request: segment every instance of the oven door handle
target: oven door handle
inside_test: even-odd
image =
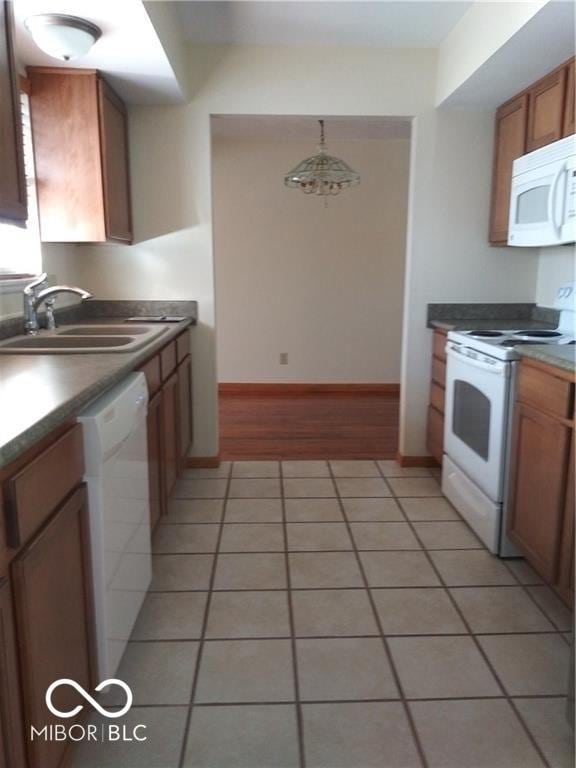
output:
[[[458,347],[448,344],[446,347],[446,351],[448,355],[457,358],[471,366],[490,373],[505,377],[509,376],[509,366],[500,361],[493,363],[488,363],[476,358],[473,358],[461,351]]]

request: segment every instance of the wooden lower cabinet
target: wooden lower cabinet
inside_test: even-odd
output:
[[[192,440],[192,367],[191,356],[187,355],[184,359],[178,366],[177,370],[178,388],[178,404],[179,408],[178,417],[178,431],[179,463],[181,468],[185,467],[188,453]]]
[[[435,329],[433,334],[432,347],[431,382],[427,421],[426,445],[429,452],[438,463],[442,465],[443,455],[444,421],[445,381],[446,367],[446,354],[445,349],[447,332],[442,329]]]
[[[443,443],[444,421],[444,415],[434,407],[431,404],[428,409],[427,440],[427,449],[436,461],[441,465],[443,460]]]
[[[25,754],[21,695],[19,677],[19,668],[14,611],[11,590],[11,584],[8,578],[0,580],[0,768],[25,768]]]
[[[518,398],[515,408],[515,420],[512,449],[508,523],[508,536],[540,575],[550,584],[567,604],[572,605],[574,596],[574,425],[572,413],[574,398],[574,382],[567,373],[559,373],[557,369],[522,361],[519,370]],[[535,377],[539,380],[539,388],[527,386]],[[564,391],[565,404],[560,403],[558,399],[560,391]]]
[[[164,494],[168,497],[173,489],[179,472],[179,436],[178,413],[179,409],[178,380],[177,372],[174,372],[163,385],[162,390],[163,443],[163,484]]]
[[[150,511],[152,528],[156,525],[161,515],[167,512],[168,498],[181,471],[185,468],[187,455],[192,441],[192,359],[190,353],[190,331],[186,330],[167,344],[140,368],[146,376],[150,396],[147,421],[150,494]]]
[[[574,545],[575,523],[575,469],[574,464],[576,457],[573,436],[568,469],[567,490],[563,514],[563,522],[559,556],[559,563],[556,589],[561,598],[569,605],[574,605],[574,599],[575,558]]]
[[[50,684],[61,678],[70,678],[89,691],[98,683],[95,679],[92,589],[89,541],[89,525],[86,487],[82,484],[65,502],[42,530],[20,553],[12,564],[12,578],[17,621],[17,633],[24,705],[24,721],[27,734],[32,726],[38,727],[63,722],[48,710],[45,703],[45,693]],[[67,747],[67,741],[51,741],[26,739],[29,768],[57,768],[63,760]],[[53,703],[59,709],[66,712],[85,702],[71,686],[63,686],[54,692]],[[73,724],[81,715],[66,720],[67,727]]]
[[[558,421],[520,402],[517,406],[517,415],[512,478],[513,502],[509,519],[509,536],[524,552],[541,575],[549,581],[554,581],[556,576],[558,552],[562,528],[566,478],[566,456],[570,439],[570,430]]]
[[[154,528],[164,511],[162,476],[162,442],[163,438],[162,415],[162,392],[157,392],[148,403],[147,426],[148,454],[149,488],[150,500],[150,517],[151,527]]]

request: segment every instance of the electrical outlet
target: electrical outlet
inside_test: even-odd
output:
[[[280,365],[288,365],[288,353],[286,352],[281,352],[279,356],[279,361]]]

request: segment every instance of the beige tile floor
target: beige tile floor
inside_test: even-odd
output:
[[[563,717],[572,616],[524,561],[501,561],[491,556],[442,495],[433,471],[401,468],[393,461],[248,461],[223,464],[218,470],[190,470],[177,485],[169,513],[154,534],[154,579],[118,674],[133,687],[135,705],[124,721],[149,725],[146,745],[131,743],[83,746],[77,764],[83,768],[570,768],[574,765],[572,734]]]

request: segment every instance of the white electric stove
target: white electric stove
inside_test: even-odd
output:
[[[558,328],[518,328],[514,330],[470,330],[449,332],[447,338],[447,359],[443,474],[442,490],[490,550],[502,556],[514,556],[518,554],[506,536],[506,505],[509,462],[509,450],[516,385],[516,371],[519,351],[524,345],[543,344],[574,344],[576,336],[576,282],[562,286],[558,291],[554,306],[561,311]]]

